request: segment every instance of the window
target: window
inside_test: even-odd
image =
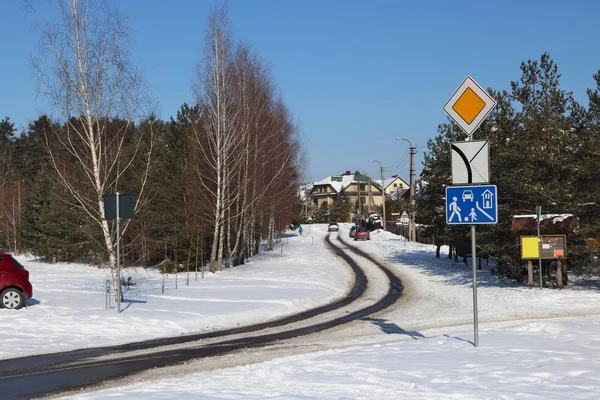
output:
[[[360,184],[359,186],[359,190],[361,191],[365,191],[366,189],[366,184]]]
[[[398,186],[397,182],[396,184],[395,182],[393,185],[394,188],[397,188]]]

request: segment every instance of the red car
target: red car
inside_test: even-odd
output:
[[[25,300],[32,298],[32,286],[29,280],[29,273],[11,254],[0,254],[0,308],[15,309],[20,309],[24,304]]]
[[[370,240],[370,232],[364,227],[357,227],[354,236],[354,240]]]

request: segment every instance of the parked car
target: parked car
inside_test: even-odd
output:
[[[355,225],[351,227],[349,233],[349,237],[353,238],[355,235],[357,227],[356,225]]]
[[[354,240],[370,240],[370,232],[364,227],[357,227],[354,237]]]
[[[337,223],[335,222],[330,222],[328,228],[328,230],[329,232],[334,231],[339,231],[339,228]]]
[[[15,309],[20,309],[24,304],[25,300],[32,298],[32,286],[29,280],[29,273],[11,254],[0,254],[0,308]]]

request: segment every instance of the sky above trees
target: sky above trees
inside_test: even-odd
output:
[[[270,67],[283,99],[298,123],[307,159],[304,181],[316,181],[328,175],[357,169],[378,177],[378,164],[367,161],[378,158],[386,168],[386,177],[394,173],[408,179],[408,144],[394,140],[395,136],[407,137],[417,148],[416,168],[419,174],[427,140],[436,135],[437,125],[447,120],[441,108],[467,74],[486,88],[509,90],[511,81],[520,79],[520,61],[539,58],[543,52],[549,52],[562,73],[561,83],[582,105],[587,106],[586,88],[595,87],[592,75],[600,69],[600,55],[595,49],[596,17],[600,11],[600,3],[589,1],[570,3],[553,1],[503,2],[489,5],[484,2],[417,2],[413,4],[392,1],[358,2],[329,2],[311,1],[295,2],[230,0],[228,4],[234,39],[247,41]],[[193,94],[190,90],[196,66],[201,60],[207,16],[214,7],[223,4],[219,1],[154,3],[133,0],[118,3],[131,29],[131,57],[143,70],[160,117],[167,119],[175,114],[183,102],[193,102]],[[5,47],[8,60],[0,65],[0,117],[9,116],[20,131],[49,107],[42,96],[36,96],[35,78],[30,67],[30,55],[37,52],[38,38],[31,26],[33,22],[19,2],[5,2],[0,7],[0,34],[6,38]],[[41,11],[52,15],[52,2],[40,2]]]

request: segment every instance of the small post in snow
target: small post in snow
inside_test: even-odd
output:
[[[106,287],[106,297],[105,301],[106,305],[106,309],[110,309],[111,307],[111,299],[110,301],[111,293],[111,282],[108,278],[105,283]]]

